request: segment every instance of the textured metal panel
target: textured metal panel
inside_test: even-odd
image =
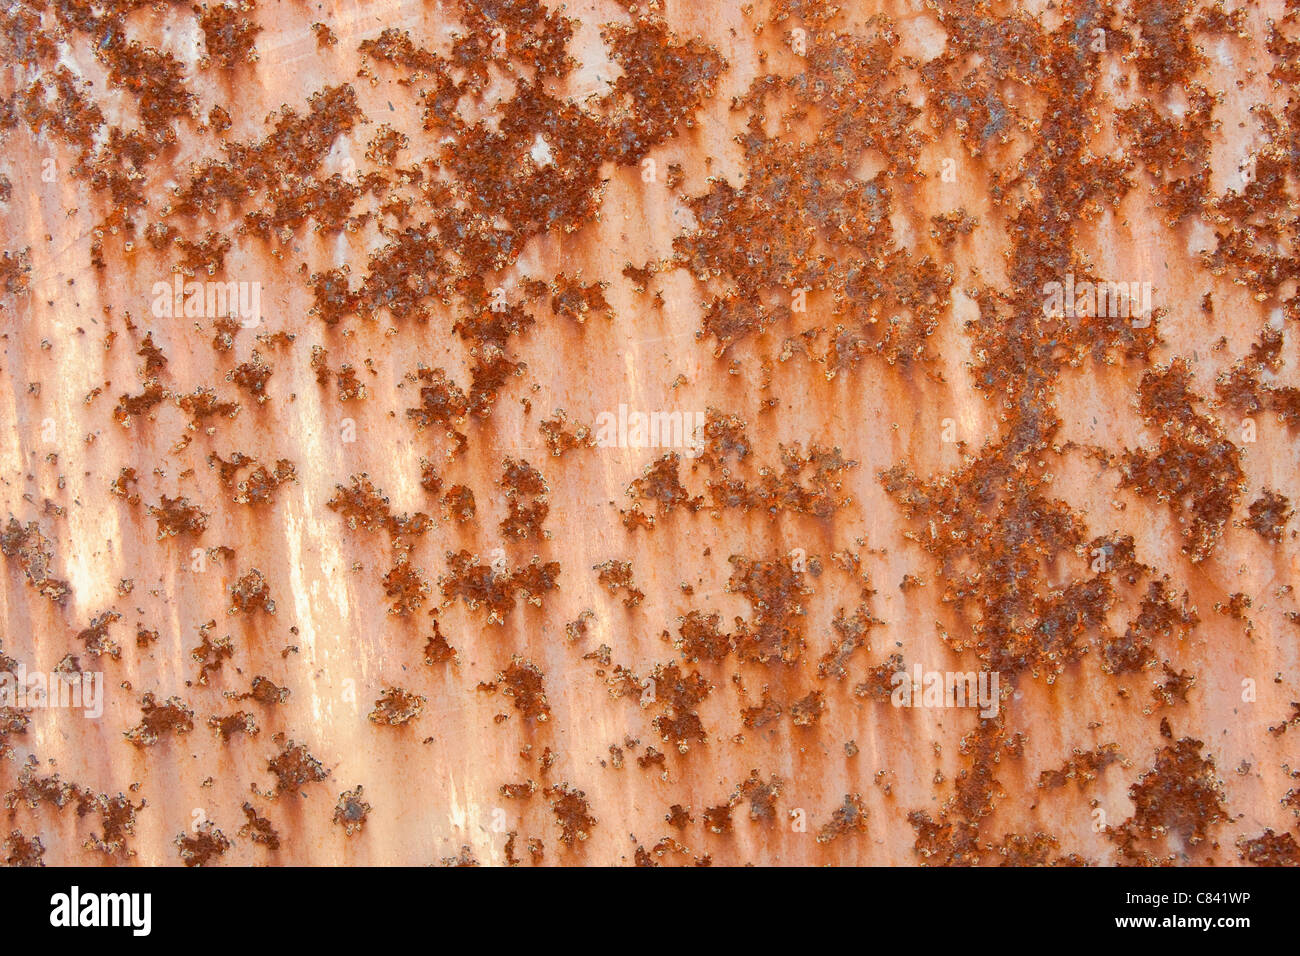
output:
[[[103,714],[14,700],[0,729],[5,858],[56,864],[662,864],[1217,863],[1296,861],[1296,468],[1296,20],[1282,4],[860,4],[514,3],[188,6],[20,1],[3,12],[0,347],[0,514],[4,530],[0,670],[102,674]],[[997,708],[894,706],[891,675],[921,671],[997,674]],[[1050,282],[1147,283],[1151,318],[1052,312]],[[261,296],[258,320],[223,317],[154,289],[179,277]],[[678,414],[705,442],[641,440],[634,414]],[[470,488],[476,508],[466,521],[454,486]]]

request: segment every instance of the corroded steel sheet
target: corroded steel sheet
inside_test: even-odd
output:
[[[1296,864],[1300,807],[1297,570],[1297,178],[1300,174],[1300,23],[1294,3],[705,2],[155,3],[16,0],[0,11],[0,416],[0,694],[1,858],[12,864],[195,865],[366,864]]]

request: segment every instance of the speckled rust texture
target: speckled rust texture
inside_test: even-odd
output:
[[[1295,585],[1300,413],[1300,2],[888,0],[884,3],[474,0],[354,3],[13,0],[0,20],[0,553],[0,858],[12,865],[486,864],[1294,865],[1300,862],[1300,614]],[[910,674],[969,675],[991,698],[899,697]],[[99,683],[101,707],[61,700]]]

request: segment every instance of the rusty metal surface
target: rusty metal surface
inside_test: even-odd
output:
[[[262,29],[225,64],[188,5],[110,4],[88,24],[67,4],[21,2],[5,12],[2,241],[0,511],[5,530],[0,662],[48,675],[67,657],[104,679],[102,717],[37,702],[5,710],[0,781],[8,862],[115,865],[507,864],[1297,863],[1297,558],[1289,503],[1299,498],[1295,403],[1296,52],[1300,26],[1283,3],[1230,4],[1224,22],[1192,3],[1163,34],[1150,13],[1102,5],[806,4],[568,3],[570,66],[545,77],[543,106],[510,112],[541,55],[520,40],[544,33],[526,4],[340,3],[329,12],[286,4],[230,8]],[[1082,275],[1151,284],[1152,327],[1036,319],[1054,248]],[[872,680],[894,656],[925,671],[999,673],[998,709],[896,707]],[[185,279],[259,284],[261,319],[220,348],[217,315],[159,316],[154,286]],[[597,444],[599,424],[620,409],[709,415],[705,451]],[[112,26],[174,57],[191,102],[151,124]],[[266,170],[203,210],[180,199],[226,143],[261,144]],[[260,234],[248,214],[334,174],[366,191]],[[356,117],[317,124],[281,153],[263,142],[287,109],[309,118],[312,93],[348,86]],[[453,555],[464,550],[513,604],[500,623],[459,596]],[[690,612],[718,613],[719,659],[691,660],[680,630]],[[1187,485],[1171,494],[1172,457],[1141,467],[1164,433],[1199,449]],[[192,726],[138,734],[145,694],[189,708]],[[1124,111],[1144,102],[1180,131],[1185,166],[1169,165],[1157,133]],[[104,118],[83,138],[54,78],[62,67]],[[554,455],[539,424],[559,408],[594,440]],[[352,300],[333,315],[313,291],[313,276],[347,265]],[[372,256],[430,235],[434,260],[384,273]],[[135,170],[109,128],[175,137]],[[475,393],[473,370],[499,343],[521,370]],[[369,718],[389,687],[424,698],[407,723]],[[207,514],[205,527],[166,537],[168,500],[184,498]],[[179,401],[203,385],[240,409],[202,419]],[[523,237],[507,255],[472,249],[447,212],[481,241],[498,229]],[[267,763],[301,744],[321,768],[297,780]],[[449,126],[425,112],[441,79],[462,85]],[[467,405],[420,428],[421,388]],[[453,484],[473,489],[476,516],[459,523],[440,499]],[[388,29],[411,38],[405,61],[360,48]],[[513,586],[533,558],[556,565],[555,589]],[[1228,517],[1189,552],[1186,530],[1224,501]],[[265,580],[275,612],[234,594],[252,568]],[[975,226],[945,243],[933,218],[961,208]],[[718,300],[745,313],[732,342],[709,317]],[[634,484],[673,452],[683,500],[658,479]],[[514,502],[550,506],[541,521],[502,528]],[[1236,364],[1254,377],[1247,399],[1216,385]],[[507,458],[538,469],[545,493],[503,474]],[[372,147],[384,124],[406,136],[391,163]],[[1279,537],[1250,507],[1284,495]],[[133,206],[102,185],[114,170],[148,202]],[[340,498],[363,473],[388,503]],[[264,402],[235,369],[269,363]],[[495,146],[473,137],[513,116],[522,127]],[[276,849],[247,829],[246,804],[275,828]],[[227,740],[208,720],[243,712],[252,722]],[[279,704],[249,697],[260,677],[289,692]],[[425,661],[434,622],[456,656]],[[248,503],[252,470],[283,475]],[[231,240],[224,254],[184,246],[210,234]],[[1090,583],[1110,595],[1092,606],[1068,587]],[[744,716],[766,698],[781,708],[769,723]],[[1152,693],[1171,673],[1195,678],[1188,689]],[[1212,120],[1195,121],[1198,84],[1212,102]],[[256,151],[231,159],[241,176],[259,168]],[[763,101],[750,96],[765,72],[780,76]],[[748,482],[740,504],[720,489],[732,477]],[[222,484],[235,451],[255,461]],[[1171,392],[1140,408],[1142,382]],[[164,398],[129,414],[153,382]],[[386,575],[418,568],[412,586]]]

